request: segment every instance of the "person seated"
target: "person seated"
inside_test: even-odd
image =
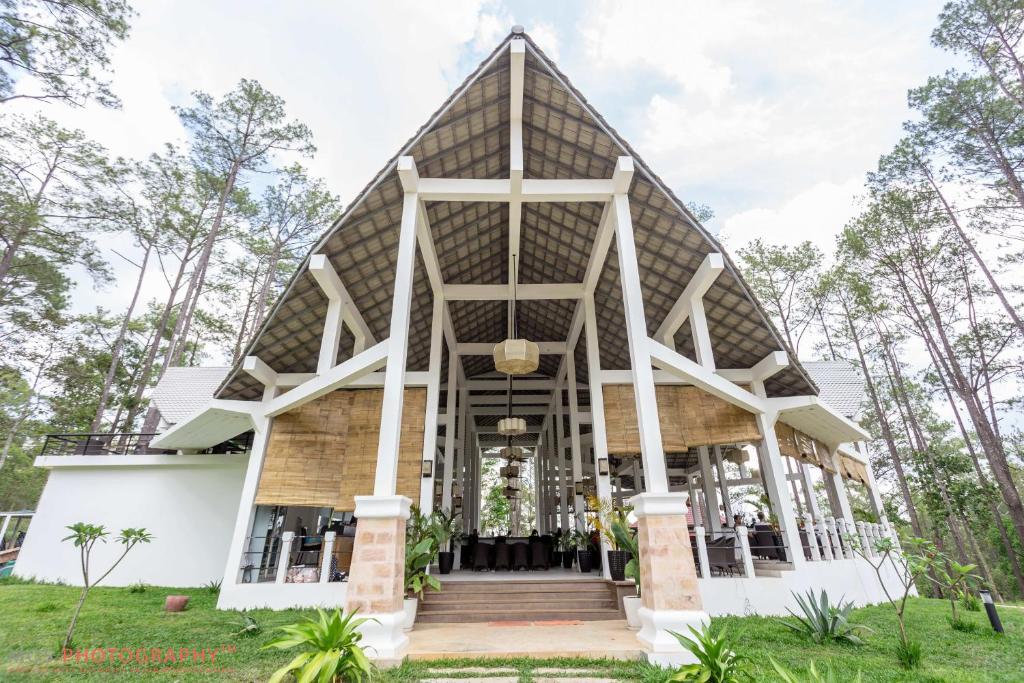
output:
[[[531,530],[530,539],[531,541],[540,539],[539,538],[539,531],[535,528]]]
[[[733,528],[740,526],[745,526],[745,522],[741,514],[734,514],[733,519]]]

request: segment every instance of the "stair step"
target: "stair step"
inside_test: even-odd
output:
[[[468,581],[464,582],[448,581],[442,581],[442,591],[471,593],[518,592],[571,591],[594,590],[608,590],[608,584],[605,580],[595,581],[528,581]]]
[[[421,603],[494,604],[499,603],[517,603],[532,600],[536,601],[549,600],[583,600],[610,599],[611,593],[607,590],[574,593],[552,592],[524,593],[495,593],[491,594],[483,593],[425,593]]]
[[[475,603],[457,602],[425,602],[420,604],[419,609],[420,613],[453,611],[457,610],[466,611],[478,611],[487,610],[493,614],[497,612],[502,613],[507,612],[510,605],[515,605],[518,611],[537,611],[591,609],[616,609],[614,600],[606,596],[599,599],[576,600],[568,599],[535,600],[521,601],[514,603],[489,603],[479,602]]]
[[[618,610],[614,609],[582,609],[574,608],[569,610],[524,611],[502,610],[497,614],[492,610],[469,611],[461,610],[426,612],[420,612],[417,616],[417,623],[474,623],[504,621],[590,621],[617,620],[622,618]]]

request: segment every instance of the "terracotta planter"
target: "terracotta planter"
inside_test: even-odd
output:
[[[164,609],[168,612],[183,612],[187,607],[190,597],[181,595],[170,595],[166,597]]]

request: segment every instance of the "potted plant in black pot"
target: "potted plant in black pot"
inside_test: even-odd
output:
[[[563,533],[559,540],[558,547],[561,553],[561,557],[562,567],[566,569],[571,569],[574,563],[575,551],[577,545],[576,532],[571,530]]]
[[[577,556],[580,572],[585,573],[589,573],[593,567],[593,552],[590,540],[590,535],[577,530],[573,532],[576,536]]]
[[[459,514],[437,509],[431,515],[429,524],[431,533],[439,550],[438,555],[439,572],[444,575],[451,573],[454,563],[454,553],[451,549],[452,543],[460,540],[462,532],[459,526]]]
[[[639,614],[641,589],[639,559],[639,549],[637,536],[630,527],[624,514],[620,519],[613,520],[611,524],[611,531],[615,538],[615,545],[624,552],[629,558],[624,567],[624,576],[633,580],[635,584],[636,595],[623,597],[623,608],[626,615],[628,628],[632,630],[638,630],[640,626]],[[611,566],[611,556],[609,560]]]
[[[622,530],[631,538],[626,511],[616,510],[609,514],[607,522],[601,529],[611,548],[607,551],[607,559],[610,576],[613,581],[625,581],[625,567],[633,555],[631,554],[635,546],[635,541],[630,545],[624,545],[624,537]]]

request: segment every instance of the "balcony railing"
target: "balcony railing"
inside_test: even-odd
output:
[[[51,434],[46,436],[40,454],[44,456],[98,455],[176,454],[176,450],[163,449],[152,447],[149,443],[158,435],[151,433],[73,433],[71,434]],[[212,454],[242,453],[250,450],[252,441],[252,433],[248,432],[204,450],[199,453]]]

